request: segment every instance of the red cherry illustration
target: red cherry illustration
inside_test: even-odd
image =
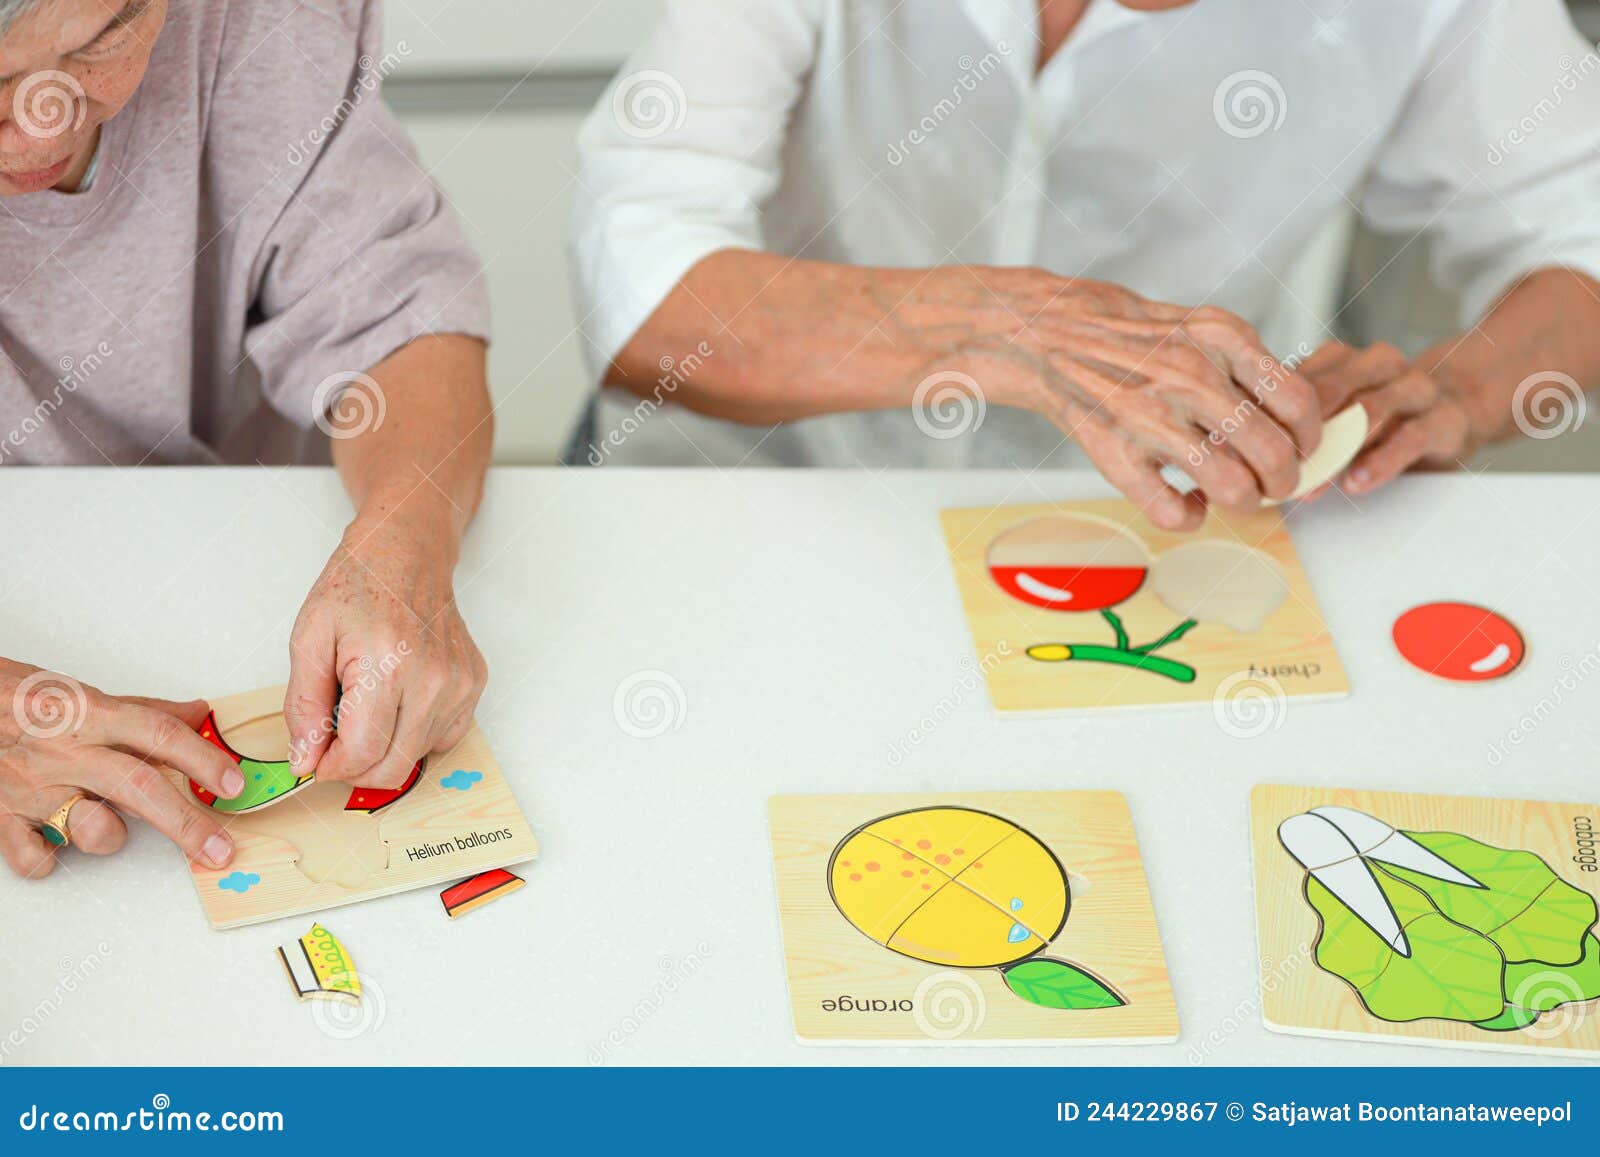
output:
[[[1003,533],[991,545],[987,560],[991,576],[1004,592],[1027,604],[1047,610],[1079,613],[1100,611],[1118,605],[1136,594],[1146,580],[1150,561],[1144,545],[1120,527],[1081,517],[1055,516],[1032,520]]]
[[[1402,657],[1418,669],[1449,680],[1466,682],[1489,681],[1507,676],[1519,667],[1526,654],[1525,640],[1515,626],[1501,615],[1482,607],[1457,602],[1441,602],[1416,607],[1398,618],[1393,629],[1393,640]]]

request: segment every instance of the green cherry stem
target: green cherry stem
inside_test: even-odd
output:
[[[1197,621],[1191,619],[1179,625],[1155,642],[1133,649],[1135,653],[1146,654],[1158,650],[1167,645],[1177,641],[1198,625]]]
[[[1030,658],[1044,662],[1086,661],[1131,667],[1161,675],[1181,683],[1193,683],[1197,672],[1189,665],[1152,654],[1157,650],[1180,639],[1199,624],[1191,619],[1181,624],[1156,641],[1137,648],[1130,647],[1128,634],[1119,616],[1105,608],[1100,612],[1116,634],[1116,647],[1095,644],[1063,643],[1043,644],[1029,648],[1027,652]]]
[[[1159,656],[1126,649],[1093,644],[1045,644],[1029,648],[1028,657],[1045,662],[1083,661],[1103,663],[1135,668],[1162,675],[1180,683],[1193,683],[1196,678],[1196,671],[1188,665]]]
[[[1100,612],[1112,627],[1116,636],[1118,650],[1129,650],[1129,637],[1119,616],[1113,610],[1105,609]]]

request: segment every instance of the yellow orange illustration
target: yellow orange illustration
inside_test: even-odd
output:
[[[1062,930],[1071,901],[1067,874],[1053,853],[1031,834],[997,815],[956,807],[934,807],[900,813],[872,821],[846,836],[836,847],[829,868],[830,892],[841,914],[865,936],[897,953],[930,963],[961,968],[1004,967],[1037,954]]]

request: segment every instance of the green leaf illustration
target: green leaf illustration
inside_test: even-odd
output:
[[[1095,977],[1074,965],[1049,958],[1037,957],[1003,970],[1004,981],[1013,993],[1034,1004],[1050,1009],[1077,1010],[1108,1008],[1124,1005],[1126,1001]]]
[[[1412,955],[1402,957],[1314,877],[1306,878],[1306,898],[1321,916],[1323,927],[1316,944],[1316,963],[1353,985],[1368,1011],[1379,1018],[1396,1022],[1432,1018],[1481,1022],[1499,1016],[1505,1004],[1502,984],[1505,962],[1492,940],[1443,917],[1421,890],[1379,871],[1374,874],[1405,932]]]
[[[1475,1022],[1475,1027],[1490,1031],[1506,1032],[1522,1029],[1537,1021],[1540,1014],[1530,1010],[1507,1005],[1499,1016],[1483,1021]]]
[[[1480,1027],[1498,1030],[1525,1027],[1544,1013],[1566,1004],[1586,1002],[1600,997],[1600,940],[1591,933],[1585,937],[1582,959],[1576,964],[1560,967],[1534,962],[1517,963],[1507,966],[1504,983],[1507,1007],[1500,1020],[1521,1021],[1499,1025],[1492,1022],[1480,1023]]]
[[[1421,890],[1438,910],[1452,921],[1493,940],[1510,963],[1530,961],[1559,966],[1576,965],[1583,956],[1585,935],[1597,919],[1595,899],[1559,878],[1545,861],[1531,852],[1499,849],[1453,832],[1404,833],[1486,887],[1472,888],[1387,864],[1377,865],[1383,871]]]

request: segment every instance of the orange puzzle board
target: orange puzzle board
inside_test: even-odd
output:
[[[1113,1043],[1167,1043],[1178,1038],[1178,1017],[1127,800],[1120,793],[1086,791],[787,796],[770,799],[769,816],[788,982],[796,1035],[802,1043],[906,1045]]]

